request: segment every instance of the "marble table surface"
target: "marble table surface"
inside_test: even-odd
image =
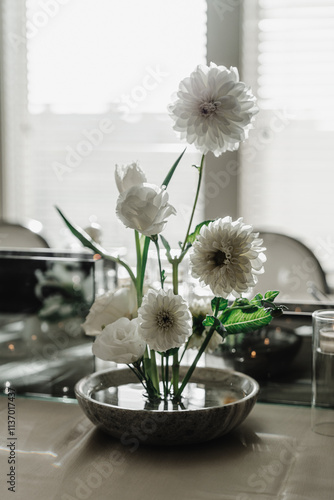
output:
[[[1,396],[0,401],[0,499],[53,500],[92,499],[97,500],[142,500],[147,499],[166,500],[328,500],[334,497],[334,439],[316,434],[311,430],[311,408],[289,405],[257,403],[249,416],[237,429],[219,439],[199,445],[168,447],[150,447],[131,441],[125,445],[95,428],[82,412],[75,399],[47,400],[16,397],[11,406],[9,397]],[[8,425],[8,408],[14,409],[15,424]],[[14,429],[12,436],[8,429]]]

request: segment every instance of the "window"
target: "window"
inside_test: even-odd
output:
[[[71,220],[85,227],[94,219],[103,227],[103,244],[109,247],[127,244],[127,237],[132,238],[114,216],[117,194],[113,178],[115,164],[123,164],[138,160],[151,182],[159,184],[184,147],[177,139],[166,110],[172,94],[177,90],[179,81],[190,73],[198,63],[206,63],[206,2],[202,0],[142,0],[17,0],[3,0],[2,5],[2,99],[4,183],[5,198],[3,210],[5,217],[16,220],[37,219],[45,226],[47,238],[53,246],[76,245],[64,228],[53,206],[58,205]],[[180,223],[172,226],[180,228],[180,235],[173,233],[171,239],[175,245],[183,237],[197,179],[192,164],[198,162],[198,153],[189,146],[185,158],[170,185],[170,203],[177,206]],[[190,187],[186,193],[183,188],[185,183]]]
[[[334,96],[332,91],[334,82],[334,4],[332,0],[248,0],[243,2],[242,45],[242,74],[244,81],[249,82],[258,98],[260,111],[249,140],[240,150],[241,170],[239,201],[239,212],[256,226],[286,233],[298,238],[308,245],[316,254],[327,273],[329,284],[334,285],[334,232],[331,218],[334,212],[333,186],[334,182],[333,160],[334,154],[333,132],[334,128]]]

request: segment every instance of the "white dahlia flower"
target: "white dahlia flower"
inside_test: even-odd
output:
[[[93,354],[103,360],[127,364],[134,363],[142,357],[146,349],[146,345],[142,338],[138,334],[138,322],[137,318],[132,320],[125,318],[121,318],[111,324],[107,325],[101,334],[97,336],[92,348]]]
[[[192,277],[199,278],[202,283],[209,286],[215,296],[226,298],[231,294],[235,296],[245,293],[257,283],[257,274],[264,272],[263,265],[266,259],[263,251],[265,250],[262,246],[263,240],[258,238],[258,233],[252,233],[252,226],[244,224],[241,218],[233,222],[230,216],[223,219],[218,219],[201,228],[199,235],[194,243],[190,257]]]
[[[244,83],[239,81],[238,69],[233,67],[229,69],[210,62],[210,66],[199,65],[191,75],[180,82],[177,94],[178,99],[169,105],[169,111],[175,123],[173,128],[178,132],[181,138],[192,144],[203,154],[212,151],[216,157],[227,151],[233,151],[238,149],[239,143],[247,139],[249,130],[252,126],[253,118],[258,111],[256,100],[251,91]]]
[[[109,292],[96,298],[84,323],[82,326],[87,336],[88,335],[99,335],[105,327],[122,317],[126,317],[131,319],[137,316],[137,305],[136,292],[133,286],[130,288],[121,288],[114,292]]]
[[[116,212],[118,218],[122,221],[125,226],[136,230],[146,236],[150,236],[158,234],[163,230],[167,222],[167,217],[177,214],[175,208],[168,203],[169,196],[166,190],[152,184],[142,183],[133,186],[120,194],[117,201]]]
[[[147,181],[146,177],[144,173],[139,166],[138,162],[133,162],[133,163],[123,166],[116,165],[115,172],[115,179],[116,183],[119,193],[121,193],[125,191],[131,187],[135,185],[143,183]]]
[[[161,290],[158,291],[151,290],[144,296],[142,304],[138,311],[139,329],[139,333],[151,349],[161,352],[167,351],[172,348],[179,347],[187,340],[192,333],[192,316],[184,299],[179,295],[174,295],[172,290],[165,291]]]

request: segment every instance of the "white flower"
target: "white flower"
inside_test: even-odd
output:
[[[133,186],[119,195],[116,208],[116,214],[126,227],[134,229],[147,236],[159,234],[164,228],[166,224],[166,219],[171,215],[176,213],[175,209],[168,202],[168,193],[156,185],[144,183]]]
[[[166,351],[172,348],[179,347],[188,339],[192,332],[192,317],[185,301],[180,295],[174,295],[171,289],[167,291],[162,290],[156,291],[151,289],[144,298],[141,306],[138,311],[139,327],[139,333],[149,346],[150,348],[160,352]]]
[[[210,63],[210,66],[199,65],[191,75],[180,82],[177,100],[168,107],[175,124],[173,128],[178,132],[181,138],[192,144],[204,155],[210,150],[217,156],[226,151],[233,151],[239,148],[239,143],[247,138],[249,130],[252,126],[253,117],[258,111],[255,102],[255,98],[252,94],[250,88],[240,81],[237,68],[231,67],[230,69]]]
[[[193,299],[189,306],[190,311],[193,317],[204,317],[204,319],[207,314],[212,314],[211,301],[211,299],[207,298],[202,298],[198,299]]]
[[[137,162],[133,162],[133,163],[123,166],[116,165],[115,172],[115,179],[117,187],[120,193],[124,192],[131,187],[138,184],[144,183],[147,181],[146,177],[144,173],[139,166]]]
[[[256,274],[264,272],[263,265],[266,259],[263,253],[265,249],[261,247],[263,240],[258,238],[258,233],[252,233],[252,227],[243,223],[241,218],[233,222],[230,216],[212,222],[207,226],[203,226],[194,244],[190,258],[193,277],[200,279],[205,285],[209,285],[214,295],[226,298],[230,294],[237,296],[248,291],[248,289],[256,284],[257,280]]]
[[[107,325],[101,334],[97,336],[92,348],[94,355],[103,360],[118,363],[126,363],[124,364],[134,363],[142,357],[146,348],[146,345],[142,338],[138,335],[137,318],[130,321],[128,318],[121,318],[111,324]]]
[[[126,317],[130,319],[134,318],[137,314],[137,308],[136,293],[134,288],[121,288],[114,292],[109,292],[97,298],[92,306],[84,324],[82,325],[86,335],[96,335],[100,334],[105,326],[110,324],[122,317]]]

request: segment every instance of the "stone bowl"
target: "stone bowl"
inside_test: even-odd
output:
[[[129,368],[114,368],[92,374],[80,380],[75,387],[75,394],[80,406],[89,419],[102,430],[134,449],[140,444],[157,445],[180,445],[204,442],[217,438],[229,432],[243,422],[254,406],[259,389],[258,383],[248,375],[231,370],[197,367],[194,372],[183,394],[182,405],[177,405],[163,401],[158,404],[151,404],[145,396],[143,388]],[[187,367],[180,367],[180,380],[185,375]]]

